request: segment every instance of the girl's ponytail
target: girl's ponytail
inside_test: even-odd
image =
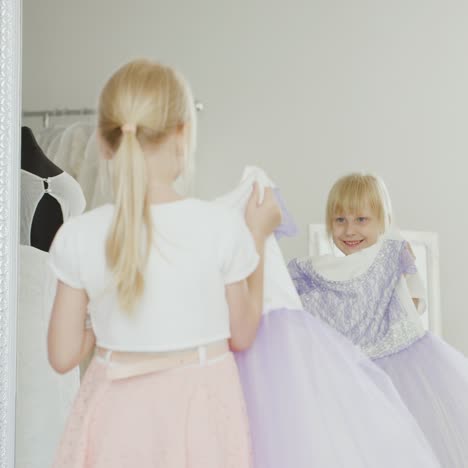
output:
[[[144,291],[144,274],[152,238],[152,223],[150,207],[147,195],[146,165],[142,149],[136,137],[136,129],[130,130],[123,128],[120,146],[114,156],[113,183],[115,198],[115,212],[114,219],[109,232],[106,248],[107,263],[113,273],[121,307],[129,312]]]
[[[153,149],[164,142],[167,137],[180,126],[188,125],[191,133],[187,139],[187,150],[186,154],[189,158],[184,165],[184,171],[190,166],[189,161],[194,149],[195,109],[191,91],[186,81],[174,70],[157,63],[146,60],[136,60],[125,65],[115,72],[105,85],[101,93],[99,103],[99,135],[111,160],[114,194],[115,212],[106,243],[106,253],[107,265],[113,274],[119,302],[121,307],[130,313],[145,290],[144,277],[146,264],[151,251],[153,232],[151,209],[148,197],[147,167],[144,150]]]

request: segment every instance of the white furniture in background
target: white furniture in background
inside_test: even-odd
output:
[[[439,264],[438,233],[420,231],[406,230],[402,230],[401,234],[410,244],[416,257],[416,266],[421,276],[427,292],[427,307],[426,311],[421,318],[424,324],[425,328],[437,335],[441,336],[442,333],[441,326]],[[317,256],[331,253],[338,256],[342,254],[334,245],[328,237],[326,233],[326,229],[324,224],[309,224],[309,231],[308,252],[310,256]]]

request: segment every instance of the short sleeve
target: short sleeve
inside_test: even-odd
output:
[[[399,260],[400,268],[403,274],[416,274],[417,272],[414,255],[410,246],[406,241],[402,242],[402,247]]]
[[[254,240],[244,220],[241,215],[235,212],[229,212],[227,218],[220,236],[219,249],[219,253],[221,260],[221,271],[223,278],[225,284],[235,283],[244,279],[254,272],[258,265],[259,259]]]
[[[83,289],[83,285],[80,276],[79,258],[80,258],[77,244],[78,234],[76,227],[73,222],[72,218],[62,225],[56,234],[49,253],[49,265],[56,277],[61,281],[71,287],[78,289]]]
[[[404,275],[409,294],[412,299],[417,299],[418,301],[417,309],[420,314],[424,313],[426,306],[426,291],[421,277],[416,266],[414,255],[409,245],[405,242],[401,253],[400,262],[400,266]]]
[[[291,278],[298,294],[301,296],[311,291],[313,285],[310,277],[303,266],[304,260],[302,259],[294,258],[288,263],[287,267]]]

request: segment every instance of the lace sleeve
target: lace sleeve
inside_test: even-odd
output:
[[[409,244],[405,241],[402,248],[400,255],[400,260],[399,262],[401,273],[405,275],[410,274],[410,275],[418,273],[415,262],[415,257],[413,253]]]
[[[300,296],[310,291],[312,287],[312,284],[310,276],[304,268],[300,259],[295,258],[289,262],[288,267],[289,273],[292,279],[297,291]]]
[[[406,285],[411,298],[416,306],[418,313],[423,314],[426,309],[426,291],[421,277],[416,267],[415,258],[410,246],[407,242],[404,242],[400,257],[400,265],[401,273],[405,276],[404,281],[406,281]]]

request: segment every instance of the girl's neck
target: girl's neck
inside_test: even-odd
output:
[[[160,184],[153,184],[148,187],[148,197],[150,204],[157,204],[168,203],[183,199],[184,197],[177,193],[174,188],[170,185]]]

